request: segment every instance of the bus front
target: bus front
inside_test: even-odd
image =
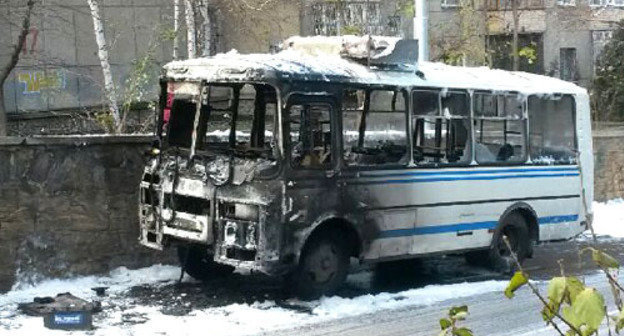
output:
[[[279,179],[281,155],[279,141],[278,104],[279,98],[275,87],[259,82],[209,83],[202,81],[163,81],[158,131],[161,145],[152,151],[152,157],[146,167],[141,182],[139,211],[141,232],[140,239],[142,245],[159,250],[171,245],[177,247],[181,262],[189,275],[200,279],[209,276],[207,270],[229,272],[236,266],[269,273],[276,272],[279,265],[279,227],[268,223],[278,223],[281,215],[282,184]]]

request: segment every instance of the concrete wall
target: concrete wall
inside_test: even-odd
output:
[[[595,198],[599,201],[604,201],[616,198],[624,198],[624,131],[600,131],[595,133],[594,138],[595,174]]]
[[[172,263],[177,262],[171,252],[162,253],[149,250],[138,245],[138,187],[144,162],[143,153],[149,141],[147,137],[53,137],[49,138],[8,138],[0,141],[0,292],[10,288],[17,276],[23,280],[45,277],[63,277],[72,275],[102,273],[119,266],[139,267],[158,262]],[[596,199],[602,201],[624,196],[624,132],[603,132],[594,137],[596,169]]]
[[[17,276],[24,280],[46,277],[63,277],[71,275],[102,273],[123,265],[131,268],[145,266],[160,262],[175,262],[171,254],[155,253],[138,245],[138,187],[144,163],[143,154],[151,139],[146,137],[78,137],[74,138],[8,138],[0,140],[0,292],[9,289]]]

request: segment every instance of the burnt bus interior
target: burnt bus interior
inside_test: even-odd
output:
[[[470,96],[466,90],[414,89],[409,93],[403,88],[369,89],[344,85],[332,85],[335,97],[340,96],[340,101],[309,104],[299,101],[286,106],[285,121],[288,125],[291,165],[296,168],[328,168],[333,163],[331,114],[340,115],[343,166],[405,166],[410,162],[409,149],[412,143],[413,162],[417,167],[448,166],[466,166],[475,163],[482,165],[504,165],[523,163],[530,159],[532,164],[572,164],[576,162],[575,107],[574,99],[571,95],[548,96],[524,96],[517,93],[496,93],[488,91],[476,91]],[[163,112],[170,115],[168,121],[164,116],[161,128],[165,146],[184,150],[191,148],[197,102],[201,100],[196,149],[198,156],[217,152],[232,152],[237,155],[277,160],[276,141],[274,135],[276,131],[278,97],[274,88],[266,84],[203,84],[201,95],[176,94],[170,87]],[[408,99],[412,102],[411,120],[407,121]],[[411,122],[412,133],[408,135],[407,122]]]
[[[195,119],[199,104],[199,113],[195,151],[199,156],[217,152],[231,152],[248,157],[260,157],[271,160],[275,160],[275,150],[274,135],[276,122],[277,100],[275,88],[265,84],[234,84],[228,85],[222,84],[198,85],[197,95],[178,94],[172,82],[167,93],[167,98],[161,125],[162,134],[166,140],[164,146],[182,149],[190,149],[193,144],[193,135],[195,127]]]

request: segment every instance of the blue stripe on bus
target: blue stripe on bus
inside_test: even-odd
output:
[[[494,229],[498,226],[498,221],[484,221],[482,222],[464,223],[456,224],[433,226],[419,227],[407,229],[402,229],[383,231],[380,232],[379,239],[404,237],[433,234],[468,231],[488,229]],[[542,217],[538,219],[539,224],[542,225],[562,223],[573,222],[579,219],[579,215],[565,215],[559,216]]]
[[[570,177],[581,176],[578,172],[574,173],[543,174],[523,174],[509,175],[487,176],[473,176],[441,177],[414,179],[408,179],[386,180],[378,181],[374,180],[370,181],[357,181],[359,182],[346,181],[347,185],[368,184],[397,184],[420,183],[435,182],[458,181],[467,181],[490,180],[512,179],[531,178],[563,177]]]
[[[537,172],[561,172],[563,171],[576,172],[580,171],[578,167],[557,167],[555,168],[531,169],[503,169],[481,170],[449,171],[439,171],[417,172],[389,173],[391,174],[368,174],[364,172],[359,174],[360,177],[375,178],[390,177],[413,176],[421,176],[444,175],[472,175],[481,174],[485,175],[489,174],[512,173]]]

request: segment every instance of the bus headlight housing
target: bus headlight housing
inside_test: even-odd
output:
[[[258,205],[238,203],[228,202],[222,202],[221,205],[221,210],[220,214],[222,218],[234,219],[257,222],[259,219],[259,207]]]

